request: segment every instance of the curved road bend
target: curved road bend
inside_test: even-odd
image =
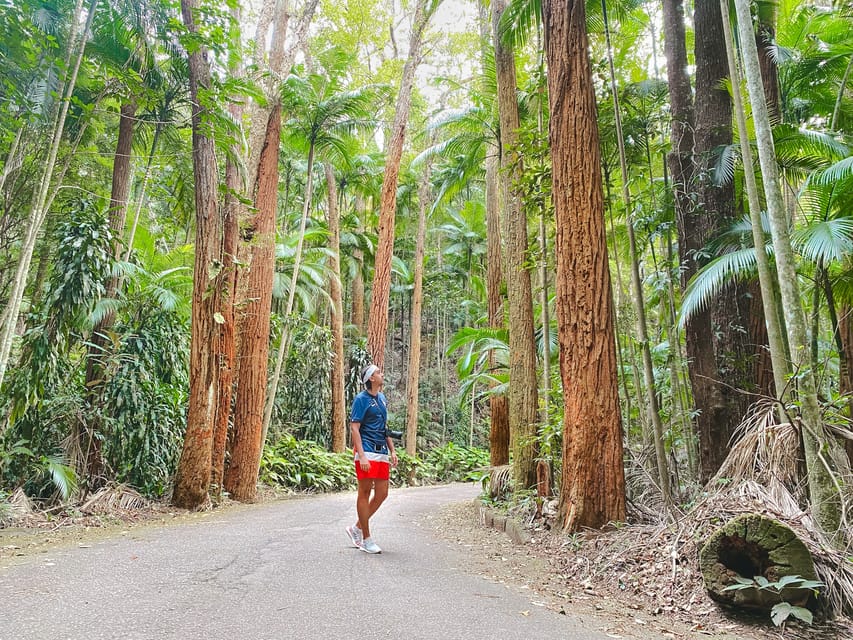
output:
[[[461,571],[462,550],[432,537],[429,526],[422,526],[422,517],[446,504],[475,498],[476,485],[447,486],[394,490],[376,517],[375,535],[384,552],[374,557],[352,547],[343,529],[355,518],[354,494],[348,493],[275,502],[216,514],[195,522],[144,528],[85,547],[65,547],[0,570],[0,640],[161,640],[396,639],[603,640],[609,636],[582,628],[577,620],[534,605],[520,592]]]

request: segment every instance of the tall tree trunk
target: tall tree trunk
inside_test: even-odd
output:
[[[226,471],[224,486],[234,499],[248,503],[256,499],[258,470],[263,444],[263,422],[267,383],[272,288],[275,256],[275,229],[278,193],[278,164],[281,124],[281,103],[273,107],[267,127],[267,133],[261,153],[254,193],[255,213],[249,227],[242,229],[243,239],[252,243],[251,261],[246,285],[252,297],[246,304],[238,366],[239,371],[234,410],[234,433],[230,463]]]
[[[763,332],[768,338],[773,386],[781,394],[786,387],[789,369],[783,335],[784,329],[776,303],[777,298],[775,290],[776,274],[764,248],[765,243],[761,204],[755,174],[752,152],[746,120],[746,112],[741,93],[741,77],[735,54],[729,14],[729,0],[720,0],[728,62],[732,84],[732,93],[740,142],[746,189],[759,277],[759,297],[762,305],[759,316],[764,323]],[[751,335],[759,335],[762,331],[752,330]]]
[[[554,204],[556,220],[556,292],[561,375],[564,389],[563,483],[558,511],[564,528],[574,532],[586,527],[598,528],[625,518],[625,493],[621,420],[619,412],[612,295],[604,223],[604,208],[596,105],[585,23],[585,8],[582,0],[543,0],[543,17],[548,75]]]
[[[752,360],[752,375],[757,393],[767,396],[773,396],[784,391],[775,385],[771,350],[768,346],[770,341],[765,320],[765,307],[763,303],[760,283],[751,282],[746,286],[748,294],[746,301],[741,301],[748,307],[744,314],[749,319],[747,327],[750,347],[749,354]],[[759,10],[756,37],[765,97],[771,119],[775,122],[781,121],[780,102],[780,93],[777,64],[774,58],[774,48],[776,13],[775,3],[761,3]],[[778,294],[774,294],[774,300],[770,305],[777,307]],[[728,7],[724,7],[723,16],[728,15]],[[780,330],[784,345],[784,329]],[[775,270],[770,281],[775,277]],[[781,321],[777,318],[776,325]],[[775,287],[770,288],[775,291]]]
[[[226,160],[225,173],[226,191],[223,216],[223,238],[221,256],[222,269],[215,285],[221,292],[222,302],[221,313],[215,350],[219,368],[219,377],[214,418],[214,433],[212,453],[210,486],[212,494],[219,499],[223,487],[228,431],[231,415],[236,350],[235,337],[235,301],[237,277],[237,257],[239,237],[238,219],[240,214],[239,194],[244,193],[245,188],[238,163],[243,151],[240,138],[234,138],[231,145],[231,152]],[[231,45],[242,53],[239,29],[241,14],[240,8],[236,5],[232,10],[232,24]],[[230,73],[234,78],[243,78],[242,55],[236,55],[231,58]],[[232,98],[229,105],[229,112],[235,122],[242,122],[243,103]]]
[[[501,41],[499,30],[500,19],[508,4],[505,0],[492,0],[492,23],[494,42],[501,141],[501,158],[503,206],[503,234],[506,244],[506,269],[507,299],[509,307],[509,386],[508,411],[515,486],[518,491],[536,486],[535,458],[538,415],[538,391],[536,369],[536,349],[533,314],[531,275],[528,266],[528,241],[526,216],[515,186],[522,170],[522,158],[517,154],[519,121],[514,51]]]
[[[109,311],[94,327],[87,350],[85,386],[93,417],[87,428],[85,442],[80,442],[81,450],[88,452],[87,473],[89,488],[93,488],[92,482],[98,483],[98,477],[102,473],[101,440],[98,436],[101,429],[99,413],[95,408],[100,401],[105,383],[105,373],[104,360],[111,342],[106,335],[115,322],[115,312]],[[132,175],[132,144],[137,104],[133,101],[120,106],[119,130],[114,159],[109,216],[110,228],[114,238],[113,259],[117,261],[121,259],[122,239],[125,231],[127,207]],[[107,281],[104,294],[105,298],[115,298],[120,281],[117,276],[111,276]]]
[[[214,495],[219,496],[223,486],[228,433],[234,389],[236,349],[235,335],[236,319],[234,306],[237,280],[237,267],[236,262],[239,235],[238,220],[240,206],[237,195],[242,192],[244,187],[235,159],[229,158],[226,164],[225,180],[227,189],[223,219],[222,268],[216,286],[221,292],[221,318],[218,324],[218,338],[216,342],[216,356],[219,368],[219,377],[214,418],[214,437],[212,453],[211,488]]]
[[[501,210],[499,186],[500,152],[500,141],[493,139],[487,144],[485,162],[485,196],[487,251],[486,257],[487,303],[488,326],[495,330],[504,328],[503,295],[501,224]],[[508,402],[506,394],[497,395],[491,394],[489,398],[490,428],[490,465],[497,466],[509,464],[509,446],[510,440]],[[491,21],[485,0],[479,0],[478,5],[482,66],[483,74],[487,72],[489,60],[488,50],[492,47],[491,28]],[[496,359],[492,350],[489,355],[489,366],[490,372],[496,368]]]
[[[717,185],[713,178],[719,147],[731,143],[731,107],[728,93],[720,84],[728,76],[719,0],[696,0],[694,14],[696,75],[695,122],[695,160],[699,208],[687,232],[687,262],[683,263],[685,282],[705,263],[703,247],[733,215],[733,189],[731,185]],[[705,312],[697,313],[686,326],[687,350],[691,365],[689,370],[696,408],[700,450],[700,480],[704,482],[710,479],[722,463],[728,453],[728,443],[742,415],[741,408],[736,401],[742,397],[732,391],[739,383],[730,376],[725,387],[722,383],[717,355],[738,350],[731,335],[731,327],[746,326],[738,319],[735,287],[728,287]]]
[[[486,160],[486,215],[487,237],[487,302],[489,327],[496,330],[504,327],[502,261],[501,228],[499,190],[499,150],[497,146],[490,146]],[[490,462],[492,466],[509,465],[510,437],[508,399],[506,394],[490,395]],[[494,354],[490,352],[489,361],[490,369],[494,369],[496,365]]]
[[[17,131],[9,150],[6,161],[0,174],[0,192],[3,191],[6,181],[10,175],[21,167],[23,160],[23,155],[20,144],[26,125],[22,122]]]
[[[834,466],[840,459],[834,451],[837,447],[835,441],[825,433],[818,401],[814,372],[810,365],[805,316],[800,295],[795,259],[791,243],[788,220],[782,196],[780,179],[757,53],[748,0],[735,0],[739,38],[741,43],[744,68],[753,116],[759,157],[777,267],[780,290],[800,402],[801,430],[806,462],[808,485],[815,521],[828,536],[838,535],[841,515],[841,497],[836,490],[832,473]]]
[[[359,248],[358,250],[353,251],[353,258],[357,264],[356,272],[351,284],[351,310],[350,323],[355,326],[359,336],[365,334],[365,286],[363,274],[364,254]],[[363,196],[357,194],[355,198],[355,207],[357,216],[360,222],[366,210]]]
[[[417,235],[413,269],[414,273],[414,283],[411,308],[411,321],[407,387],[407,409],[406,450],[409,455],[415,456],[417,452],[419,382],[421,354],[421,333],[423,297],[423,280],[427,211],[430,201],[430,165],[428,161],[424,168],[424,173],[418,193],[419,206]]]
[[[301,268],[305,230],[312,203],[314,158],[315,150],[313,139],[308,150],[306,183],[303,201],[303,207],[296,250],[287,303],[284,314],[286,320],[293,312],[299,273]],[[269,383],[269,388],[264,409],[263,422],[263,440],[265,441],[271,423],[273,410],[281,374],[290,344],[290,334],[285,321],[277,352],[274,370]]]
[[[407,60],[404,67],[396,105],[390,140],[386,153],[386,161],[380,200],[379,226],[370,309],[368,317],[368,351],[374,363],[382,369],[384,366],[388,321],[391,275],[395,230],[396,202],[398,176],[411,104],[411,96],[415,73],[421,58],[420,52],[422,36],[431,16],[427,8],[428,0],[418,0],[415,10]]]
[[[9,298],[0,323],[0,386],[1,388],[8,364],[12,343],[15,336],[24,293],[36,242],[48,211],[47,200],[59,148],[65,128],[65,122],[79,71],[85,51],[85,47],[97,7],[97,0],[91,0],[82,34],[78,39],[77,28],[81,21],[83,1],[78,0],[71,22],[72,26],[70,35],[67,62],[73,60],[73,64],[65,64],[70,71],[65,80],[63,94],[51,133],[51,142],[37,188],[34,191],[27,228],[23,240]]]
[[[182,452],[175,478],[173,501],[177,507],[195,508],[206,502],[210,480],[215,400],[218,384],[218,365],[211,345],[215,342],[218,330],[215,316],[220,310],[220,294],[213,285],[212,273],[220,257],[222,232],[217,197],[219,184],[214,141],[208,134],[208,106],[203,102],[205,94],[211,90],[211,74],[206,48],[198,47],[189,54],[190,89],[192,102],[193,158],[196,216],[195,253],[191,324],[190,383],[186,433]],[[197,0],[180,0],[183,20],[189,33],[198,34],[195,19]]]
[[[290,16],[288,0],[266,0],[259,16],[255,42],[254,64],[265,71],[261,84],[267,99],[266,104],[253,103],[250,107],[250,116],[247,172],[250,177],[254,210],[241,224],[242,244],[238,252],[249,269],[238,272],[237,303],[245,306],[239,320],[238,363],[234,410],[234,436],[231,442],[231,463],[226,471],[224,485],[234,498],[241,501],[255,500],[259,465],[266,434],[265,426],[270,325],[270,315],[275,256],[275,227],[277,210],[281,119],[281,81],[289,70],[297,50],[303,46],[318,0],[307,0],[289,48],[285,46]],[[273,32],[267,37],[270,24]],[[265,55],[268,40],[269,52]]]
[[[663,439],[663,425],[661,420],[645,311],[643,291],[633,223],[633,208],[629,185],[627,159],[625,149],[615,71],[613,60],[606,6],[606,0],[602,0],[602,9],[605,31],[612,97],[614,109],[616,132],[620,163],[623,198],[627,214],[627,226],[631,264],[631,278],[632,298],[637,325],[637,335],[642,353],[644,378],[648,416],[653,429],[653,439],[659,483],[664,505],[669,510],[672,506],[670,476]]]
[[[760,3],[757,18],[757,29],[755,35],[755,40],[759,57],[759,63],[763,84],[765,99],[768,109],[768,114],[773,124],[781,121],[780,102],[780,92],[777,63],[774,57],[777,6],[775,2]]]
[[[848,415],[853,417],[853,374],[850,369],[853,364],[853,307],[845,305],[840,308],[839,321],[839,331],[843,347],[844,357],[839,359],[843,361],[845,367],[840,367],[839,378],[839,390],[842,395],[847,397],[848,409]],[[849,462],[853,467],[853,440],[845,440],[845,447]]]
[[[330,256],[329,261],[330,274],[329,283],[329,291],[332,303],[331,323],[334,358],[331,374],[331,397],[332,409],[331,413],[332,423],[331,433],[332,451],[337,453],[344,452],[346,445],[346,423],[345,388],[344,383],[345,367],[343,316],[343,307],[340,264],[340,217],[334,172],[331,163],[325,163],[325,172],[328,194],[327,219],[328,223]]]

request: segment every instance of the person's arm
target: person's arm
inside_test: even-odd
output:
[[[386,437],[386,442],[388,446],[389,450],[391,464],[396,467],[398,463],[398,457],[396,453],[393,439],[389,437]]]
[[[370,467],[370,463],[364,451],[360,433],[360,429],[361,423],[352,421],[351,424],[351,429],[353,448],[358,458],[362,471],[369,471]]]

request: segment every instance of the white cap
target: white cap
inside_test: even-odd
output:
[[[373,374],[379,371],[379,367],[374,364],[372,364],[367,367],[362,376],[362,383],[365,384],[369,381]]]

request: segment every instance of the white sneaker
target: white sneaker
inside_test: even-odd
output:
[[[371,538],[363,539],[361,546],[359,547],[361,550],[371,554],[377,554],[381,553],[381,549]]]
[[[363,539],[363,536],[361,531],[358,527],[354,526],[348,526],[346,529],[346,533],[347,533],[353,545],[357,548],[361,548]]]

